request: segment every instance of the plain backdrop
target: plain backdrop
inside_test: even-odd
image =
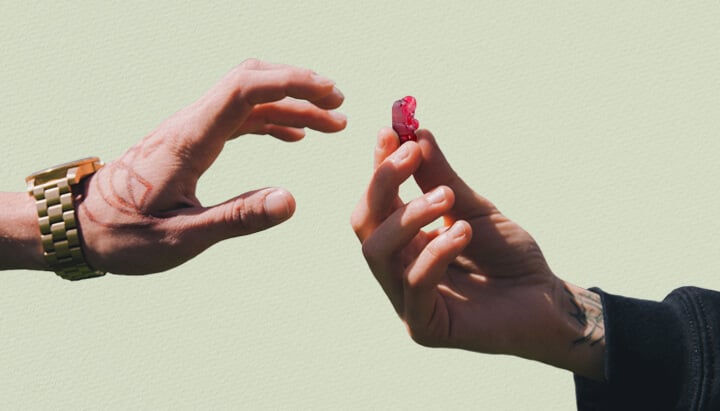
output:
[[[720,289],[720,114],[720,7],[715,1],[680,4],[654,2],[312,1],[165,2],[2,2],[0,21],[0,191],[23,191],[25,175],[41,168],[93,154],[111,162],[173,112],[192,102],[235,65],[250,57],[308,67],[336,80],[347,99],[341,110],[349,116],[348,129],[332,136],[310,131],[304,141],[291,144],[253,135],[232,141],[200,183],[199,198],[209,205],[258,187],[283,186],[295,194],[298,205],[294,218],[264,233],[223,242],[183,266],[161,274],[137,278],[112,276],[72,284],[45,272],[3,271],[0,304],[0,396],[4,409],[401,409],[568,410],[576,407],[571,373],[516,358],[415,346],[363,261],[348,219],[369,178],[376,131],[389,124],[392,101],[410,93],[417,98],[420,124],[433,131],[458,173],[536,237],[556,274],[574,283],[623,295],[659,300],[677,286],[690,285]],[[420,193],[410,183],[401,190],[406,201]]]

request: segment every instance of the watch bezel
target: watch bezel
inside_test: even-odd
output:
[[[77,184],[82,178],[93,173],[105,164],[97,157],[87,157],[85,158],[57,165],[35,172],[26,177],[26,183],[33,186],[40,186],[52,181],[69,177],[66,172],[73,168],[77,168],[74,177],[68,180],[71,185]]]

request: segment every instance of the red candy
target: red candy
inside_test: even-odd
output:
[[[417,103],[415,98],[411,96],[407,96],[394,102],[392,109],[392,126],[396,133],[398,134],[401,144],[410,141],[418,141],[415,132],[419,126],[419,121],[413,117],[414,115]]]

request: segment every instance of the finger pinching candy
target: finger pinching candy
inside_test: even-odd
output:
[[[415,98],[411,96],[407,96],[394,102],[392,109],[392,126],[396,133],[398,134],[401,144],[410,141],[418,141],[415,132],[419,127],[419,121],[414,118],[417,103]]]

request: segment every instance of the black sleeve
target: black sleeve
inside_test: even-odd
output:
[[[684,287],[674,291],[661,302],[641,300],[608,294],[598,289],[592,289],[601,295],[604,308],[606,354],[605,359],[605,382],[598,382],[574,375],[578,410],[720,410],[720,293],[693,287]]]

